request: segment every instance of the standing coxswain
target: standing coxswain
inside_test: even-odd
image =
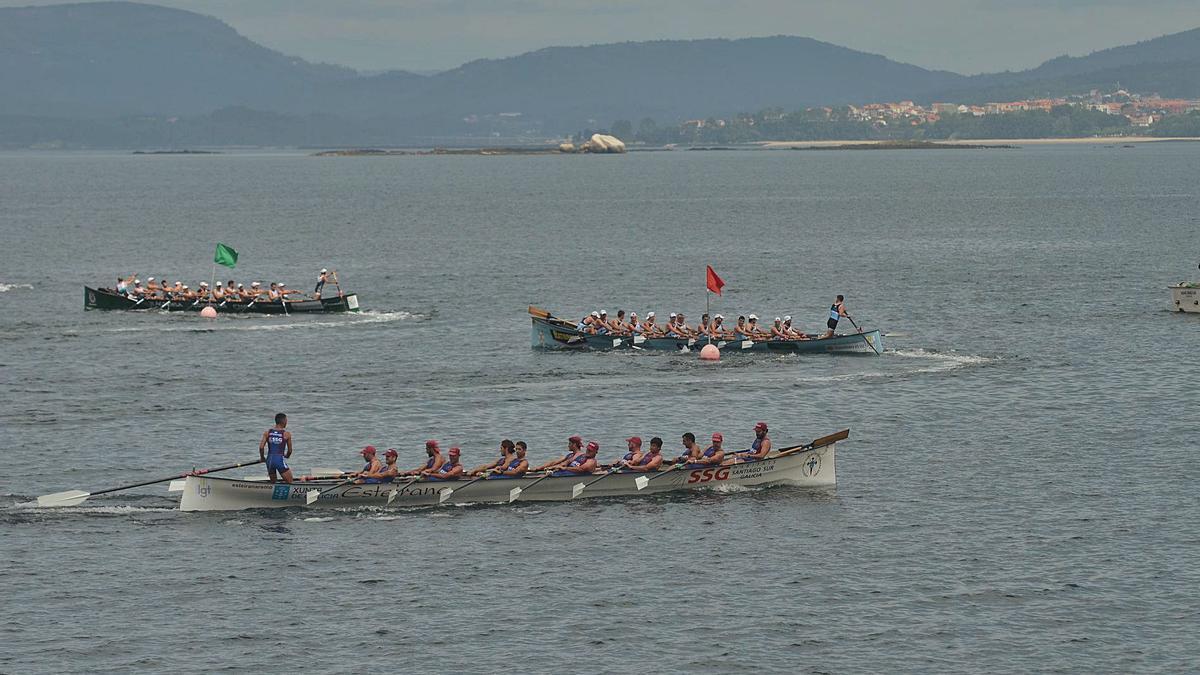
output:
[[[291,471],[285,460],[291,457],[293,450],[291,433],[286,431],[287,417],[283,412],[275,415],[275,425],[263,433],[259,448],[260,460],[266,462],[269,479],[273,483],[277,481],[277,476],[286,483],[290,483],[294,480]]]
[[[833,337],[840,318],[846,318],[852,320],[845,307],[843,295],[839,294],[830,308],[829,317],[827,321],[827,331],[823,337],[828,338]]]
[[[322,268],[319,273],[314,291],[314,297],[318,299],[321,297],[324,285],[328,282],[329,274],[327,268]]]

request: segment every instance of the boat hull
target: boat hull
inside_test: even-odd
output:
[[[1176,311],[1191,313],[1200,313],[1200,284],[1196,283],[1191,283],[1184,282],[1167,287],[1172,293],[1172,304],[1171,308]]]
[[[513,479],[485,479],[465,487],[470,480],[446,481],[421,481],[402,488],[408,479],[393,483],[336,486],[338,482],[330,480],[288,484],[230,479],[211,476],[190,476],[186,478],[180,504],[180,511],[223,511],[264,508],[303,507],[307,508],[367,506],[405,508],[440,504],[440,492],[448,487],[455,490],[444,504],[482,503],[508,503],[511,488],[530,488],[519,495],[522,501],[571,501],[574,485],[595,480],[599,475],[588,474],[583,476],[551,477],[534,484],[536,477]],[[836,485],[835,441],[812,449],[741,464],[650,473],[624,472],[611,475],[587,488],[578,498],[613,497],[656,494],[674,491],[721,488],[728,486],[748,487],[782,485],[805,487],[827,487]],[[639,492],[635,482],[639,476],[659,476]],[[304,496],[311,490],[326,490],[315,503],[308,505]],[[388,502],[389,493],[399,490],[392,502]]]
[[[532,347],[550,349],[597,350],[632,349],[682,351],[698,350],[706,344],[713,343],[725,353],[844,353],[881,354],[884,349],[881,332],[877,330],[806,340],[729,340],[662,338],[643,338],[639,336],[591,335],[577,330],[565,322],[537,317],[532,317]]]
[[[211,304],[219,313],[246,314],[336,313],[360,311],[357,295],[352,293],[340,296],[286,302],[286,309],[281,301],[232,302],[228,300]],[[84,309],[123,310],[154,310],[176,312],[192,311],[198,312],[210,304],[206,301],[158,301],[147,299],[138,300],[107,289],[84,287]]]

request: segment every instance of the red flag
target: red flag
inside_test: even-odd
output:
[[[707,268],[707,275],[706,282],[708,290],[721,296],[721,290],[725,284],[723,280],[718,276],[710,265]]]

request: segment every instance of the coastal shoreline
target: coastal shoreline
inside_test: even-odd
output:
[[[993,145],[1013,146],[1024,145],[1080,145],[1097,144],[1106,145],[1188,141],[1191,142],[1200,141],[1200,138],[1186,137],[1161,137],[1131,136],[1129,137],[1087,137],[1024,139],[974,139],[932,140],[928,142],[940,145],[966,145],[970,146]],[[895,142],[884,140],[821,140],[819,141],[763,141],[756,144],[765,149],[823,148],[850,145],[886,145]]]

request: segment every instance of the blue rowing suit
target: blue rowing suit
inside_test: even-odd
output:
[[[285,460],[286,443],[285,432],[280,429],[272,428],[268,431],[267,438],[267,454],[266,463],[268,470],[273,470],[281,473],[289,470]]]
[[[702,457],[706,458],[711,457],[716,453],[715,447],[711,446],[702,453]],[[705,464],[693,463],[689,463],[686,468],[701,468],[713,465]]]
[[[836,303],[830,306],[830,316],[827,322],[827,327],[831,330],[836,329],[841,316],[839,304]]]
[[[515,458],[502,469],[505,471],[510,471],[514,470],[524,461],[520,458]],[[510,475],[495,474],[488,476],[488,479],[512,479],[522,477],[524,472],[520,473],[522,474]]]
[[[567,463],[566,467],[577,467],[586,462],[588,458],[586,453],[581,452],[573,459]],[[574,476],[583,475],[574,472],[561,469],[553,472],[553,476],[559,477],[570,476]]]
[[[431,475],[427,480],[441,481],[457,480],[457,478],[446,478],[444,477],[454,466],[452,461],[447,460],[438,470],[435,474]]]

